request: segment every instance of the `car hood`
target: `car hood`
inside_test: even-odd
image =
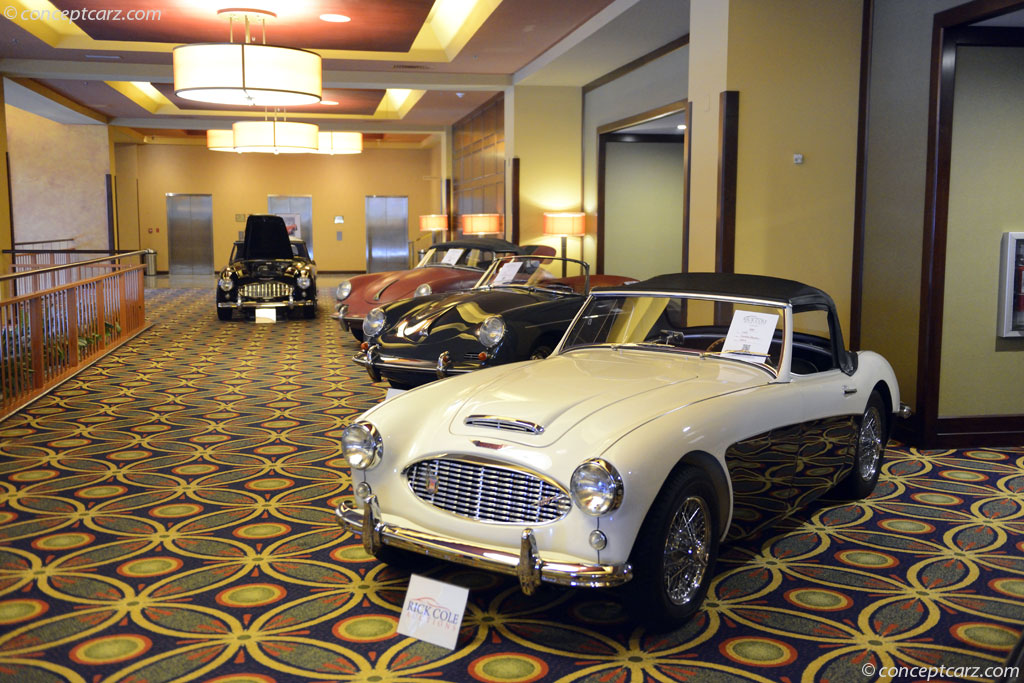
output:
[[[487,317],[499,314],[514,308],[552,299],[559,295],[509,289],[488,290],[480,289],[425,300],[414,308],[406,311],[399,321],[382,336],[381,341],[386,345],[390,343],[416,343],[428,337],[436,343],[456,337],[467,330],[474,328]]]
[[[350,305],[349,314],[362,317],[372,308],[413,296],[417,287],[425,283],[429,284],[434,291],[443,291],[463,287],[468,288],[477,282],[483,272],[477,270],[439,266],[427,266],[416,269],[357,275],[351,278],[353,292],[345,302]]]
[[[606,347],[578,350],[539,361],[508,365],[494,370],[476,373],[478,381],[460,391],[460,406],[450,406],[449,430],[452,435],[498,439],[535,447],[551,445],[577,427],[583,441],[605,438],[615,439],[638,425],[673,410],[714,397],[763,385],[771,381],[771,377],[761,369],[739,362],[682,355],[677,353],[622,348],[615,350]],[[536,425],[542,430],[537,434],[466,423],[468,418],[482,416]]]

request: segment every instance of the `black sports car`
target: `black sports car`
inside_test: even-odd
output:
[[[217,312],[219,320],[231,320],[233,311],[238,310],[252,316],[256,309],[270,309],[301,310],[306,318],[314,318],[317,310],[316,263],[310,258],[304,241],[289,237],[283,218],[275,215],[249,215],[246,225],[245,239],[234,244],[228,266],[220,273],[217,291]]]
[[[392,387],[406,389],[443,377],[510,362],[547,356],[556,346],[593,286],[618,285],[636,281],[625,277],[600,275],[591,277],[586,263],[572,259],[539,258],[535,255],[507,255],[495,260],[471,291],[442,293],[402,300],[371,310],[363,321],[364,349],[353,359],[364,366],[374,381],[388,380]],[[583,275],[557,278],[551,272],[560,269],[563,261],[578,265]]]

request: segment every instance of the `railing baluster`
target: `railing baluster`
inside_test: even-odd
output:
[[[69,352],[68,353],[70,366],[75,368],[79,363],[78,340],[78,287],[73,287],[67,290],[67,313],[68,335]]]

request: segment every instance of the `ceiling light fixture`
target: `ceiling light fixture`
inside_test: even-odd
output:
[[[318,146],[317,153],[324,154],[357,154],[363,152],[363,144],[362,133],[356,132],[320,132],[318,136],[319,141]]]
[[[173,49],[174,88],[176,96],[195,101],[231,105],[247,105],[269,107],[285,107],[316,103],[322,99],[322,61],[320,55],[307,50],[266,45],[265,20],[277,17],[271,12],[255,9],[222,9],[217,14],[229,19],[229,43],[204,43],[178,46]],[[259,22],[263,29],[262,44],[252,43],[250,29],[253,22]],[[244,23],[245,34],[243,43],[233,43],[235,19]]]
[[[238,152],[251,152],[281,154],[286,153],[315,153],[318,149],[318,126],[314,124],[277,120],[275,115],[275,119],[260,121],[237,121],[232,125],[234,150]]]
[[[208,149],[212,151],[236,151],[234,147],[234,134],[232,129],[210,129],[206,131]]]
[[[319,19],[326,22],[333,23],[346,23],[351,21],[350,17],[344,15],[331,13],[327,13],[319,15]]]

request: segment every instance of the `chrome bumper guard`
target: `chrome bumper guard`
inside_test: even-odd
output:
[[[311,300],[301,300],[297,301],[291,297],[286,301],[255,301],[251,300],[239,301],[217,302],[217,308],[241,309],[248,308],[287,308],[291,309],[299,307],[307,307],[316,305],[315,301]]]
[[[435,375],[439,378],[457,374],[464,374],[481,368],[480,364],[462,364],[456,365],[451,362],[448,352],[443,352],[437,361],[405,358],[381,354],[378,345],[372,345],[367,350],[357,353],[353,358],[354,362],[366,368],[371,378],[375,382],[380,381],[381,371],[395,370],[406,372],[414,372]]]
[[[522,531],[519,553],[514,553],[470,544],[420,531],[398,527],[382,522],[379,504],[375,495],[371,495],[361,509],[345,500],[335,511],[342,528],[362,536],[364,550],[373,556],[385,545],[487,570],[517,576],[523,594],[532,595],[542,582],[565,586],[599,588],[620,585],[630,580],[633,575],[631,565],[598,565],[572,564],[544,561],[540,555],[532,529],[527,528]]]

